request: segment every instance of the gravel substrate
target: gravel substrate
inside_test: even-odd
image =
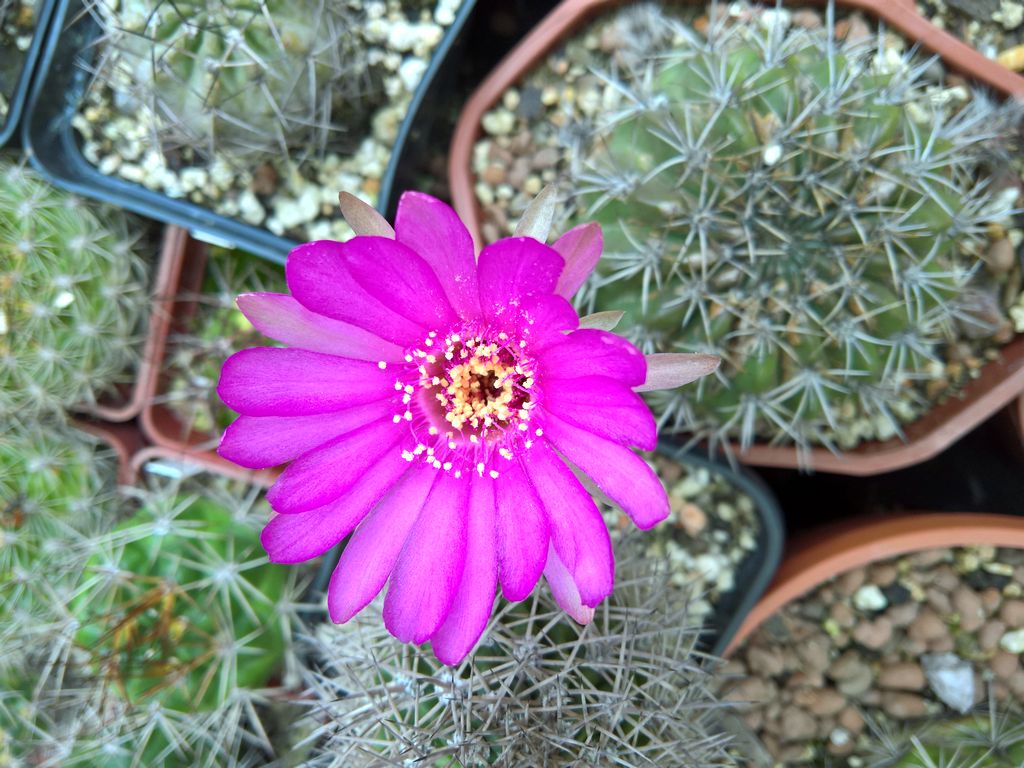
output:
[[[0,127],[9,110],[10,101],[23,68],[26,54],[31,45],[35,28],[37,3],[29,0],[0,0]]]
[[[696,620],[706,620],[724,596],[736,589],[736,572],[745,559],[754,555],[761,532],[761,521],[752,498],[730,483],[726,477],[703,467],[689,466],[659,455],[653,459],[654,468],[667,489],[670,503],[670,517],[640,538],[647,554],[657,561],[666,559],[672,568],[671,583],[696,595],[689,609]],[[602,510],[613,531],[613,538],[634,528],[621,511],[603,503]]]
[[[986,547],[930,550],[858,568],[837,576],[768,619],[735,653],[722,672],[738,675],[738,682],[727,685],[726,699],[742,703],[743,718],[781,765],[822,764],[853,768],[875,764],[882,750],[874,733],[899,733],[938,720],[958,717],[987,698],[989,689],[1003,711],[1016,712],[1024,698],[1024,673],[1020,657],[1024,647],[1024,551]]]
[[[1024,71],[1024,5],[1014,0],[923,0],[917,3],[917,11],[937,26],[950,32],[963,40],[987,57],[995,60],[1012,70]]]
[[[463,0],[378,0],[362,3],[365,19],[349,33],[359,35],[372,71],[365,73],[366,82],[379,81],[378,105],[371,115],[335,116],[351,130],[330,143],[324,156],[290,158],[278,151],[261,158],[240,158],[219,150],[208,156],[195,147],[154,147],[152,138],[162,119],[147,105],[126,96],[133,86],[130,68],[118,69],[116,61],[106,66],[87,93],[73,123],[81,138],[83,155],[104,174],[114,174],[172,198],[189,200],[225,216],[298,240],[344,239],[352,235],[336,209],[338,192],[347,191],[375,205],[401,122],[433,52],[456,17]],[[112,24],[120,23],[115,12]]]

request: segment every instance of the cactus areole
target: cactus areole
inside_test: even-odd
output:
[[[539,201],[521,226],[524,234],[488,246],[476,258],[469,233],[448,205],[425,195],[408,192],[401,198],[394,229],[373,210],[343,198],[343,210],[359,236],[347,242],[320,241],[300,246],[290,253],[285,272],[291,294],[245,294],[237,304],[258,330],[292,348],[254,348],[237,353],[225,363],[218,390],[223,400],[242,415],[223,434],[219,453],[244,467],[265,468],[294,460],[267,494],[277,514],[263,532],[263,543],[273,561],[293,563],[319,556],[352,533],[330,584],[328,602],[332,619],[344,623],[366,606],[390,580],[384,611],[386,627],[400,640],[420,644],[430,639],[440,661],[456,664],[473,648],[492,611],[496,583],[513,602],[529,596],[543,572],[562,608],[582,623],[612,590],[614,562],[609,537],[598,508],[569,465],[577,467],[626,510],[640,528],[652,527],[669,513],[666,493],[651,468],[630,449],[655,447],[655,420],[633,389],[688,381],[713,369],[715,362],[701,355],[646,358],[626,340],[598,327],[584,327],[568,300],[596,265],[603,240],[595,224],[577,226],[551,246],[543,244],[551,212]]]

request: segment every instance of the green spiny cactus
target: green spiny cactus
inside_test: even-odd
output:
[[[117,462],[111,451],[89,435],[57,425],[12,423],[0,437],[0,650],[0,669],[12,664],[17,665],[24,652],[34,647],[35,639],[53,633],[54,626],[60,624],[74,578],[83,564],[88,538],[115,519],[118,507],[114,490]]]
[[[271,748],[258,710],[266,704],[265,692],[275,682],[295,675],[291,637],[295,624],[299,589],[294,570],[270,565],[259,543],[258,526],[269,512],[252,489],[240,501],[207,492],[197,496],[166,489],[146,495],[142,509],[97,541],[68,608],[78,628],[74,638],[86,709],[95,725],[64,764],[87,765],[100,753],[116,759],[116,766],[185,766],[262,765]]]
[[[1024,724],[1020,712],[1009,709],[1000,712],[990,706],[987,711],[938,722],[924,728],[917,728],[903,740],[890,742],[885,750],[879,750],[879,759],[874,765],[896,768],[1018,768],[1024,764]]]
[[[215,392],[223,362],[233,353],[250,346],[263,346],[273,343],[257,332],[235,305],[235,299],[239,294],[249,292],[286,292],[282,268],[243,253],[211,248],[201,292],[194,296],[182,296],[186,300],[195,300],[199,306],[186,331],[172,336],[168,362],[170,377],[166,399],[188,430],[218,435],[236,418],[236,414],[225,406]]]
[[[985,177],[984,163],[1021,114],[1018,106],[997,107],[977,93],[962,107],[951,92],[933,100],[922,77],[929,63],[897,55],[880,34],[878,47],[835,40],[830,11],[828,30],[788,29],[778,14],[713,22],[704,36],[663,12],[637,17],[657,20],[664,46],[639,53],[637,66],[612,80],[623,95],[621,108],[597,121],[570,173],[581,220],[597,219],[605,231],[605,256],[589,287],[590,309],[626,309],[626,331],[647,351],[694,351],[720,354],[723,367],[693,392],[671,393],[651,399],[662,420],[715,442],[727,440],[850,446],[864,438],[891,436],[925,407],[911,383],[936,377],[937,347],[949,338],[956,324],[984,325],[958,302],[977,267],[987,225],[1006,218],[1014,201],[995,191]]]
[[[640,556],[638,544],[620,543],[616,592],[597,609],[593,623],[583,628],[570,620],[543,588],[520,604],[503,603],[491,620],[479,647],[454,670],[440,666],[428,651],[399,643],[384,630],[380,599],[345,626],[324,625],[317,636],[324,667],[311,681],[317,727],[315,755],[308,765],[335,768],[368,765],[481,766],[711,766],[734,765],[727,752],[727,738],[717,729],[717,705],[708,690],[708,676],[693,649],[698,633],[688,612],[688,593],[669,586],[665,564]]]
[[[334,0],[309,5],[267,0],[131,0],[119,3],[108,0],[93,0],[94,10],[104,21],[106,32],[103,58],[97,74],[148,112],[158,144],[165,149],[190,147],[211,157],[218,148],[241,158],[254,152],[314,154],[324,152],[328,142],[340,134],[339,122],[362,110],[368,95],[380,90],[365,82],[366,54],[355,31],[359,22],[351,3]]]
[[[136,342],[148,303],[145,266],[135,251],[136,237],[130,233],[128,218],[121,212],[84,205],[77,199],[48,185],[25,166],[0,161],[0,421],[58,413],[67,408],[92,404],[126,374],[139,357]]]

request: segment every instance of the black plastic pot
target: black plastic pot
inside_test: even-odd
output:
[[[657,453],[687,466],[704,468],[725,478],[728,483],[752,499],[759,522],[756,549],[739,564],[734,577],[735,588],[721,595],[705,625],[699,648],[717,657],[721,656],[745,619],[767,589],[781,561],[785,538],[785,528],[780,507],[772,491],[752,472],[742,467],[733,468],[724,460],[709,459],[706,454],[690,452],[667,440],[661,440]]]
[[[18,126],[30,87],[33,71],[40,54],[46,35],[48,22],[59,0],[37,0],[36,9],[35,28],[30,46],[25,53],[23,64],[12,91],[5,95],[9,102],[7,114],[0,125],[0,147],[4,146],[14,134]]]
[[[83,11],[83,0],[47,0],[56,6],[27,105],[23,131],[23,144],[34,165],[53,183],[84,196],[93,197],[149,217],[187,228],[196,239],[231,248],[239,248],[274,262],[283,263],[287,254],[297,243],[260,228],[222,216],[193,203],[169,197],[115,176],[104,175],[82,155],[77,135],[71,124],[90,78],[85,65],[97,55],[94,45],[102,32],[96,20]],[[477,0],[464,0],[456,17],[436,49],[410,104],[409,110],[402,123],[381,183],[378,206],[382,212],[394,207],[392,199],[397,196],[394,181],[405,143],[420,112],[429,102],[425,97],[432,81],[463,32]]]

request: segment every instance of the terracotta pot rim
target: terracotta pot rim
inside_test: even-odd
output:
[[[862,519],[819,531],[792,545],[768,590],[747,617],[723,654],[727,656],[765,620],[786,605],[808,593],[829,579],[849,570],[882,560],[931,549],[962,546],[985,545],[1024,549],[1024,517],[1004,514],[970,513],[904,513],[885,519]]]
[[[185,293],[198,293],[206,258],[206,245],[190,236],[187,230],[175,225],[167,225],[167,246],[161,259],[147,345],[151,358],[139,387],[145,404],[140,415],[141,428],[153,446],[138,453],[132,461],[137,473],[144,463],[156,457],[182,462],[212,472],[263,486],[270,486],[280,474],[281,469],[261,470],[248,470],[220,457],[210,446],[217,442],[214,436],[185,429],[177,415],[157,397],[163,382],[163,370],[169,336],[176,317],[195,306],[196,301],[184,301],[179,298]]]
[[[71,420],[71,426],[78,430],[91,434],[110,446],[115,454],[118,466],[117,481],[119,485],[133,485],[137,478],[136,468],[134,458],[145,445],[145,441],[136,423],[131,422],[114,423],[76,418]]]
[[[870,441],[839,455],[819,446],[800,452],[796,447],[756,444],[744,452],[731,443],[732,452],[744,463],[759,466],[809,470],[856,476],[874,475],[911,466],[935,456],[1024,391],[1024,336],[1019,336],[1000,350],[1005,362],[984,365],[980,378],[967,383],[960,398],[952,397],[906,427],[907,440]],[[563,0],[505,57],[473,93],[460,114],[450,148],[448,173],[454,206],[480,248],[479,209],[475,196],[471,162],[474,145],[481,134],[481,121],[486,111],[498,102],[505,90],[516,82],[581,23],[601,11],[623,4],[623,0]],[[955,37],[930,23],[916,12],[912,0],[837,0],[837,6],[864,11],[873,15],[928,50],[937,53],[952,68],[1008,97],[1024,95],[1024,78],[985,57]]]
[[[180,234],[176,227],[162,226],[163,233],[161,237],[160,253],[156,261],[157,269],[151,280],[150,308],[145,336],[142,341],[143,345],[134,382],[129,386],[124,388],[130,391],[122,402],[113,404],[101,401],[80,410],[81,415],[98,419],[107,422],[127,422],[138,416],[147,402],[147,395],[144,384],[148,379],[155,360],[153,345],[155,339],[150,330],[157,321],[157,316],[160,309],[158,300],[161,281],[161,273],[167,251],[179,247],[178,240]]]

